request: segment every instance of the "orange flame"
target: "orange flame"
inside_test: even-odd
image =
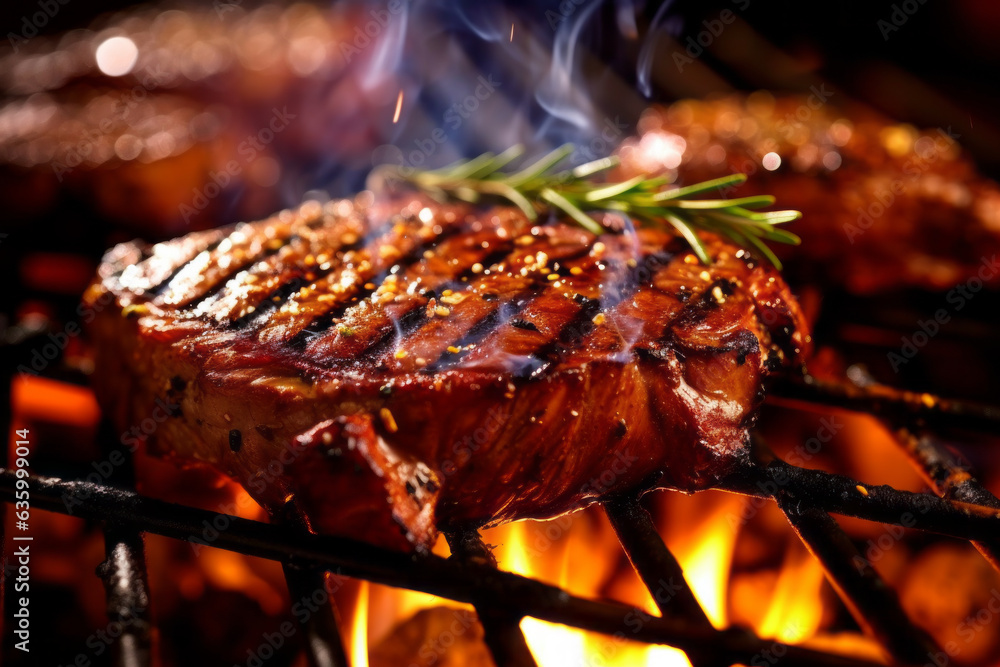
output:
[[[731,517],[739,515],[744,499],[733,495],[704,493],[694,496],[683,496],[676,494],[664,494],[662,502],[667,503],[666,519],[661,527],[661,533],[682,567],[685,576],[696,598],[715,627],[722,628],[728,626],[727,597],[729,574],[738,533],[732,525]]]
[[[368,621],[369,599],[369,583],[361,580],[358,590],[351,627],[350,654],[350,664],[356,667],[368,667]]]
[[[619,562],[620,547],[611,533],[602,533],[603,524],[595,524],[596,513],[582,512],[556,520],[564,525],[558,530],[546,530],[555,522],[519,522],[491,531],[488,542],[501,541],[496,553],[501,567],[526,576],[534,577],[587,597],[601,597],[603,588],[616,576],[612,568],[605,568],[605,564]],[[698,525],[685,527],[680,539],[671,544],[700,603],[704,606],[711,621],[719,628],[727,625],[726,596],[728,576],[736,535],[728,523],[729,516],[738,510],[741,499],[720,494],[721,501],[699,514]],[[618,638],[612,638],[526,617],[521,624],[527,642],[540,667],[554,667],[567,664],[586,664],[598,655],[602,664],[612,667],[639,665],[662,667],[690,667],[690,661],[680,649],[662,646],[646,646]],[[633,574],[631,588],[624,597],[654,615],[659,614],[651,597]],[[539,536],[564,533],[564,538],[543,542],[545,549],[539,549]],[[579,567],[573,568],[572,558],[580,559]]]
[[[585,664],[586,652],[586,633],[581,630],[545,622],[529,617],[522,620],[521,627],[528,645],[540,666],[564,664]],[[514,571],[526,573],[531,572],[533,568],[529,559],[526,536],[528,524],[523,522],[512,525],[507,549],[510,554],[511,567]],[[568,551],[563,548],[557,558],[561,561],[558,584],[565,588],[570,581]]]
[[[760,636],[784,642],[830,645],[857,654],[876,655],[871,641],[853,633],[819,635],[825,617],[822,568],[796,540],[790,538],[781,563],[753,590],[733,585],[730,579],[746,501],[738,496],[706,491],[693,496],[665,493],[651,498],[661,534],[680,563],[691,589],[715,628],[729,627],[731,616],[751,625]],[[549,583],[581,597],[615,599],[656,616],[660,614],[652,597],[624,559],[609,522],[602,512],[592,509],[548,521],[522,521],[487,530],[483,534],[484,542],[497,545],[494,551],[500,568]],[[609,667],[691,667],[691,663],[682,650],[666,646],[650,646],[619,636],[611,637],[526,617],[520,626],[539,667],[556,667],[569,664],[600,664]],[[370,635],[375,642],[387,635],[389,625],[409,620],[417,611],[438,606],[464,606],[428,595],[372,586],[370,599],[367,588],[359,599],[353,622],[352,645],[357,664],[368,665],[365,639]],[[743,598],[752,599],[752,615],[746,612]]]
[[[800,545],[793,541],[793,547],[788,550],[766,613],[757,628],[758,635],[765,638],[772,638],[789,643],[798,643],[813,636],[819,629],[824,616],[821,594],[824,579],[824,574],[819,562]]]

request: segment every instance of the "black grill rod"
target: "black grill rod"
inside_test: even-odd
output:
[[[302,535],[280,525],[273,525],[139,496],[134,492],[84,481],[66,481],[45,477],[29,478],[29,486],[36,509],[72,515],[82,519],[113,522],[181,540],[200,540],[204,524],[224,521],[230,528],[220,533],[211,546],[281,562],[293,562],[339,571],[342,575],[422,592],[472,604],[487,603],[542,620],[609,635],[617,634],[627,628],[623,620],[635,610],[623,604],[583,599],[541,582],[478,565],[454,563],[435,556],[418,556],[395,552],[357,541],[325,535]],[[877,667],[879,663],[760,639],[744,631],[719,631],[710,633],[683,619],[653,617],[627,637],[634,641],[672,645],[688,652],[706,648],[731,661],[750,664],[767,656],[781,655],[785,667]],[[0,501],[13,501],[16,478],[10,470],[0,469]],[[81,504],[69,506],[62,499],[71,493],[82,499]]]
[[[882,645],[897,662],[908,665],[923,665],[942,652],[927,633],[913,625],[903,610],[895,593],[864,558],[836,521],[824,510],[800,502],[783,490],[776,498],[778,505],[799,537],[813,555],[820,561],[829,580],[857,622]]]
[[[314,567],[308,564],[300,566],[295,563],[283,562],[282,567],[292,602],[312,598],[316,592],[322,590],[327,592],[329,600],[308,617],[304,623],[305,652],[310,667],[350,667],[339,628],[341,624],[334,598],[327,585],[327,574],[324,569]],[[291,530],[305,535],[308,531],[307,524],[295,510],[294,500],[289,498],[279,515],[280,522]]]
[[[979,483],[969,472],[933,435],[925,433],[919,434],[908,428],[898,428],[895,433],[896,440],[935,492],[941,497],[1000,509],[1000,500]],[[1000,571],[1000,542],[996,538],[988,540],[973,540],[974,545],[996,570]]]
[[[683,569],[660,536],[649,514],[635,497],[623,497],[603,502],[604,510],[630,562],[650,594],[662,615],[685,618],[707,630],[715,630],[704,610],[698,602],[684,576]],[[695,667],[717,667],[730,664],[713,658],[711,652],[693,653],[688,656]]]
[[[832,513],[931,532],[964,540],[991,540],[1000,532],[1000,510],[977,504],[939,498],[929,494],[901,491],[885,485],[868,485],[845,476],[792,466],[777,458],[766,465],[745,461],[714,485],[714,489],[771,500],[781,490],[794,494],[800,501]]]
[[[916,429],[909,424],[910,419],[897,417],[882,420],[893,430],[896,442],[937,495],[943,498],[1000,509],[1000,500],[979,483],[945,446],[941,445],[936,437],[925,429]],[[974,545],[994,568],[1000,572],[1000,542],[995,539],[973,541]],[[851,385],[858,390],[879,386],[862,366],[854,366],[850,375]]]
[[[927,393],[907,391],[875,383],[859,386],[846,379],[839,381],[822,380],[804,372],[777,381],[768,394],[768,399],[772,404],[794,407],[807,407],[813,405],[833,407],[909,423],[921,423],[931,427],[942,428],[946,427],[995,434],[1000,430],[1000,406],[989,405],[967,400],[946,398]]]
[[[331,595],[328,604],[323,605],[310,615],[304,624],[305,652],[310,667],[349,667],[349,663],[339,630],[338,615]],[[283,563],[283,570],[292,601],[312,598],[317,590],[327,590],[327,574],[324,569],[307,566],[300,567],[287,563]]]
[[[860,552],[839,525],[825,510],[811,505],[792,489],[778,488],[773,497],[798,536],[823,567],[828,579],[857,622],[884,647],[894,659],[902,664],[922,664],[940,651],[934,641],[923,631],[914,626],[903,610],[895,593]],[[765,461],[774,460],[774,455],[760,437],[753,437],[754,454]]]
[[[153,628],[149,619],[150,601],[145,565],[144,545],[141,533],[131,526],[117,526],[109,524],[104,530],[106,559],[97,567],[97,572],[105,586],[108,621],[123,629],[113,647],[113,664],[117,667],[146,667],[153,664],[152,645]]]
[[[153,628],[151,620],[150,598],[143,537],[140,527],[109,522],[104,526],[105,560],[97,567],[97,573],[102,580],[106,594],[107,615],[110,623],[120,624],[122,631],[113,646],[113,664],[117,667],[148,667],[154,663],[153,646]],[[130,491],[135,487],[134,465],[131,451],[122,444],[109,422],[103,421],[99,430],[104,460],[117,463],[108,478],[108,483]]]
[[[528,646],[520,625],[523,615],[512,614],[497,610],[488,604],[476,604],[475,608],[484,632],[484,640],[497,667],[536,667],[536,662]],[[456,532],[446,532],[445,536],[452,553],[450,558],[462,563],[470,563],[493,568],[497,568],[497,561],[491,549],[485,544],[476,530]]]

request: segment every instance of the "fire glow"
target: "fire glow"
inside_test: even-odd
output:
[[[753,529],[752,521],[741,527],[733,522],[744,511],[745,498],[716,492],[706,492],[692,497],[663,492],[648,498],[660,532],[681,565],[693,593],[716,629],[732,627],[733,617],[749,623],[760,636],[783,643],[834,646],[841,651],[876,657],[872,641],[858,634],[823,635],[824,625],[829,619],[821,589],[824,585],[822,568],[796,540],[788,540],[784,554],[769,572],[762,587],[759,573],[734,574],[732,564],[743,531]],[[519,624],[538,667],[573,667],[586,665],[668,667],[689,667],[691,662],[682,650],[666,646],[644,645],[629,638],[647,619],[661,615],[652,597],[621,555],[621,548],[607,519],[595,507],[549,521],[522,521],[483,531],[484,541],[495,545],[499,568],[556,585],[571,593],[595,599],[613,599],[633,607],[634,612],[623,619],[622,634],[611,637],[527,617]],[[370,661],[359,661],[359,656],[366,656],[363,629],[370,645],[393,644],[402,636],[413,645],[413,665],[431,665],[428,656],[449,653],[449,660],[469,660],[485,647],[460,620],[462,610],[471,611],[471,607],[427,595],[371,584],[371,596],[362,592],[350,614],[350,643],[356,666],[389,667],[376,648]],[[445,629],[413,641],[413,634],[432,626],[415,622],[421,612],[451,610]],[[442,538],[434,552],[444,555],[448,552]]]

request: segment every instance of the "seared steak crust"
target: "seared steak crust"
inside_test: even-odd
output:
[[[536,226],[513,208],[476,211],[413,199],[375,204],[361,196],[357,200],[305,205],[261,222],[189,235],[160,245],[122,244],[109,251],[85,300],[95,305],[113,297],[115,306],[101,309],[92,330],[99,360],[95,383],[102,403],[124,428],[144,418],[157,398],[179,407],[147,440],[151,451],[185,462],[205,462],[238,479],[261,504],[276,512],[291,504],[315,529],[403,549],[430,545],[438,530],[557,515],[613,493],[669,486],[691,491],[711,485],[744,452],[766,374],[799,362],[808,338],[797,306],[777,273],[712,235],[704,236],[716,263],[705,268],[672,233],[649,228],[598,237],[558,221]]]

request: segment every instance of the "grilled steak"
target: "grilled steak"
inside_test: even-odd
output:
[[[802,246],[775,248],[784,259],[789,280],[839,284],[856,293],[871,293],[903,287],[944,290],[975,276],[1000,286],[999,275],[988,262],[1000,249],[1000,186],[979,174],[946,129],[921,132],[908,125],[895,123],[863,107],[842,108],[814,97],[774,97],[763,91],[746,96],[731,96],[708,101],[686,100],[665,108],[650,109],[640,122],[641,135],[622,144],[623,177],[674,169],[684,184],[741,172],[752,175],[748,182],[728,195],[771,194],[785,207],[801,210],[805,216],[793,229],[803,240]]]
[[[558,221],[536,226],[515,209],[472,210],[413,201],[309,203],[258,223],[199,233],[157,245],[122,244],[109,251],[85,300],[98,314],[91,329],[99,360],[95,383],[101,403],[123,428],[142,421],[157,401],[172,406],[172,415],[147,438],[150,451],[187,463],[206,462],[241,482],[270,511],[298,511],[317,530],[401,549],[429,546],[440,530],[559,515],[614,493],[661,487],[695,490],[709,486],[744,454],[766,376],[800,360],[809,341],[797,306],[778,274],[710,234],[704,237],[717,263],[705,268],[675,235],[652,228],[598,237]]]

